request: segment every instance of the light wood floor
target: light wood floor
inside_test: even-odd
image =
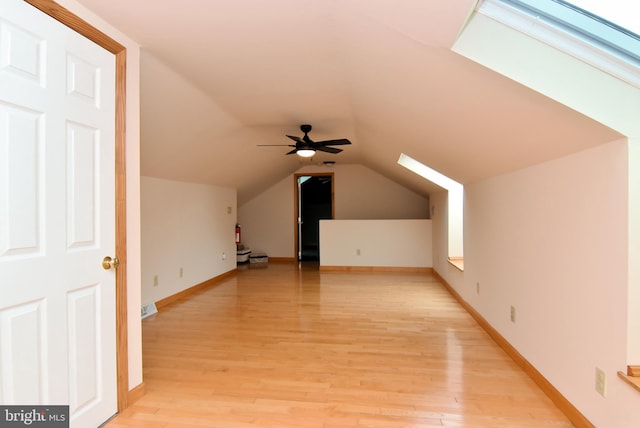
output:
[[[215,286],[172,304],[160,313],[143,321],[143,359],[146,394],[108,424],[107,428],[132,427],[441,427],[572,427],[571,423],[475,322],[431,274],[385,273],[341,273],[302,269],[293,264],[270,264],[267,268],[242,270]]]

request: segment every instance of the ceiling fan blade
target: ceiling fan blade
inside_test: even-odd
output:
[[[286,135],[289,138],[299,143],[305,143],[305,141],[301,139],[302,138],[296,136]]]
[[[291,150],[290,152],[286,153],[286,155],[289,155],[297,153],[297,149],[293,149],[295,150]]]
[[[343,150],[341,149],[331,147],[323,146],[315,146],[312,148],[318,151],[321,151],[334,154],[340,153]]]
[[[347,139],[338,139],[334,140],[331,140],[315,142],[315,144],[324,145],[324,146],[343,145],[349,145],[352,143]]]

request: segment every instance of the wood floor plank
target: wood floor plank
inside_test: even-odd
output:
[[[294,264],[270,264],[267,268],[241,270],[212,287],[200,290],[167,306],[157,314],[143,321],[143,356],[145,395],[107,424],[107,428],[140,426],[169,427],[443,427],[543,427],[564,428],[573,426],[521,369],[511,360],[431,274],[399,272],[333,272],[299,268]]]

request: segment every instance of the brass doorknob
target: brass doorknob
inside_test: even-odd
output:
[[[103,269],[108,270],[112,268],[116,268],[119,264],[120,263],[118,258],[116,257],[112,258],[108,256],[105,256],[102,262],[102,265]]]

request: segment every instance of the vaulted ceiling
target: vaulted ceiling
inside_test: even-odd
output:
[[[616,132],[548,98],[453,52],[451,48],[477,4],[475,0],[155,0],[78,0],[141,45],[141,171],[143,175],[237,188],[239,205],[306,164],[334,160],[340,164],[360,163],[424,195],[435,187],[396,164],[400,153],[405,153],[465,185],[616,139]],[[310,137],[315,140],[347,138],[354,143],[338,155],[319,153],[309,161],[289,154],[289,147],[257,147],[261,144],[291,144],[285,134],[302,135],[298,127],[305,122],[314,125]]]

